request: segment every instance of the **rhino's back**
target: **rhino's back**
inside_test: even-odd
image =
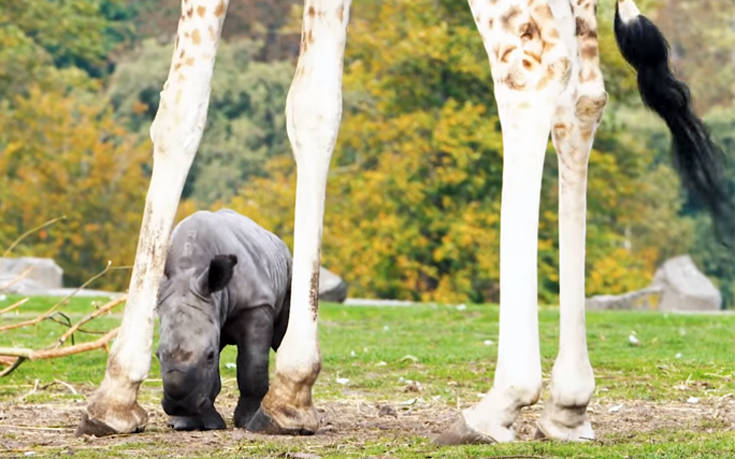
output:
[[[213,256],[221,254],[234,254],[239,258],[231,281],[227,288],[230,308],[254,307],[264,305],[269,305],[280,310],[288,295],[291,273],[291,256],[288,248],[282,240],[257,224],[249,218],[228,209],[224,209],[216,212],[199,211],[181,221],[173,231],[166,264],[166,272],[170,275],[193,268],[196,273],[202,272],[208,265]]]

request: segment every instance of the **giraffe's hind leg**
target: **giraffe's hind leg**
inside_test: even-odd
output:
[[[576,45],[578,57],[570,91],[563,94],[554,117],[552,139],[558,154],[559,174],[559,234],[560,256],[560,329],[559,352],[552,371],[550,398],[539,422],[537,436],[570,441],[593,440],[594,434],[586,414],[586,409],[594,390],[594,378],[588,355],[585,332],[585,243],[587,171],[589,155],[607,98],[599,66],[594,0],[575,1],[571,3],[576,26],[572,46]]]
[[[497,364],[493,386],[480,403],[463,411],[461,418],[435,441],[441,444],[513,441],[515,436],[512,426],[521,408],[535,403],[539,397],[542,385],[537,314],[537,238],[541,177],[549,133],[559,97],[567,89],[572,67],[567,47],[560,39],[560,32],[547,1],[522,1],[524,2],[471,0],[470,5],[491,63],[495,93],[503,136],[503,178],[500,241],[500,323]]]

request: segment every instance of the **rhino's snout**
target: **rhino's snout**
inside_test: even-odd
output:
[[[170,398],[174,400],[181,400],[191,393],[191,391],[193,382],[191,377],[185,372],[177,370],[168,370],[163,378],[164,393]]]

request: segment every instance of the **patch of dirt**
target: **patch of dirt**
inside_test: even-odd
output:
[[[264,437],[231,427],[226,430],[203,432],[173,432],[166,425],[167,417],[158,404],[145,404],[144,408],[149,412],[149,423],[145,433],[98,438],[86,437],[78,438],[73,435],[83,407],[82,401],[73,401],[31,404],[21,402],[0,404],[0,455],[22,455],[32,450],[41,455],[46,448],[61,449],[71,455],[77,450],[94,448],[97,452],[114,445],[120,453],[173,456],[212,453],[248,456],[248,450],[259,449],[263,441],[275,442],[283,448],[272,453],[276,457],[299,457],[292,454],[313,455],[315,448],[332,447],[338,450],[347,446],[354,447],[385,440],[405,444],[415,437],[431,438],[438,434],[456,418],[458,409],[418,398],[407,402],[385,402],[379,403],[356,400],[321,402],[318,408],[322,418],[321,427],[316,435],[309,437]],[[676,402],[655,402],[636,400],[594,402],[589,409],[594,428],[600,442],[614,442],[636,434],[664,429],[673,431],[706,432],[735,429],[735,399],[731,396],[700,400],[696,403]],[[535,424],[543,407],[541,403],[522,411],[515,428],[519,440],[531,441],[535,433]],[[225,418],[231,417],[236,402],[233,396],[218,402],[218,408]],[[166,445],[166,451],[161,451],[161,445]],[[296,450],[300,453],[285,453]]]

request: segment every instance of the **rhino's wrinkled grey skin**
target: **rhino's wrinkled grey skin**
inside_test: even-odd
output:
[[[235,426],[246,427],[268,389],[268,361],[270,348],[277,349],[286,330],[290,300],[291,256],[284,242],[249,219],[231,210],[213,212],[199,211],[180,222],[173,231],[165,267],[165,274],[159,290],[158,311],[160,319],[160,342],[156,353],[160,361],[164,392],[162,404],[165,412],[171,416],[169,425],[178,430],[225,428],[225,423],[214,407],[214,401],[220,390],[219,353],[225,345],[232,344],[238,346],[237,375],[240,397],[234,416]]]

